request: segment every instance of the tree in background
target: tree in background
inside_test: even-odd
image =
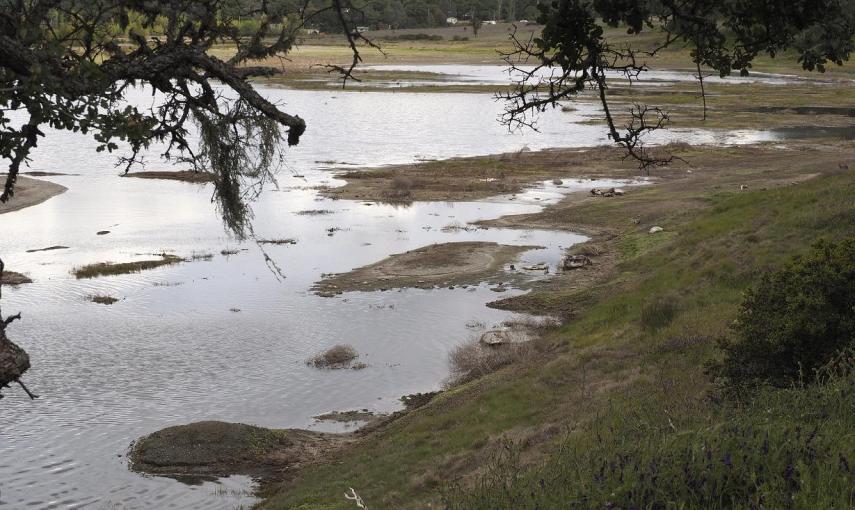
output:
[[[477,37],[479,31],[482,25],[483,24],[481,19],[477,14],[473,14],[471,20],[471,24],[474,36]]]
[[[533,115],[589,89],[596,90],[603,108],[610,138],[627,150],[628,156],[636,159],[644,170],[671,162],[673,157],[654,157],[644,147],[644,136],[664,126],[669,118],[660,108],[636,104],[629,113],[630,121],[622,127],[617,125],[608,100],[608,78],[618,76],[635,81],[647,68],[646,60],[668,47],[689,49],[690,63],[700,71],[703,66],[724,77],[734,72],[747,76],[755,58],[763,53],[773,57],[786,50],[794,51],[805,70],[822,72],[831,63],[839,65],[851,55],[855,30],[855,4],[850,0],[556,0],[540,4],[539,22],[545,25],[541,35],[525,40],[514,37],[515,49],[504,56],[507,62],[521,77],[514,91],[501,96],[508,101],[504,120],[511,125],[533,125]],[[655,47],[642,49],[631,44],[616,44],[606,37],[606,27],[625,27],[629,35],[656,33],[660,40]]]

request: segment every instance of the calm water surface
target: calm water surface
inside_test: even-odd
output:
[[[447,374],[447,351],[471,336],[470,321],[496,326],[513,315],[483,306],[498,296],[484,285],[467,289],[415,290],[348,294],[322,299],[308,290],[325,273],[346,271],[429,243],[476,240],[546,247],[523,255],[522,262],[558,264],[564,249],[585,239],[571,233],[532,230],[488,229],[447,231],[442,228],[505,215],[533,212],[570,190],[623,183],[567,181],[560,187],[547,183],[521,195],[468,203],[416,203],[407,208],[319,198],[312,186],[336,184],[329,167],[377,165],[560,146],[587,146],[606,142],[602,128],[576,123],[597,110],[585,106],[577,113],[550,112],[541,119],[539,133],[511,133],[494,121],[503,107],[488,95],[364,93],[268,89],[263,91],[306,119],[310,127],[299,146],[289,150],[278,188],[268,189],[256,205],[256,229],[260,237],[294,237],[299,244],[266,248],[287,277],[279,282],[268,269],[257,246],[228,238],[210,202],[210,189],[191,184],[118,178],[112,156],[95,154],[93,141],[77,135],[51,133],[35,154],[31,169],[79,174],[49,178],[70,190],[40,205],[0,216],[0,252],[10,269],[28,273],[36,283],[5,291],[3,309],[24,314],[8,333],[30,352],[33,366],[25,381],[42,398],[31,402],[17,389],[6,390],[0,409],[0,508],[232,508],[252,503],[250,479],[236,477],[190,486],[166,478],[144,477],[127,471],[125,453],[132,439],[170,425],[210,419],[250,423],[264,426],[324,428],[311,417],[327,411],[366,408],[382,412],[398,409],[400,395],[437,389]],[[73,267],[94,262],[140,260],[165,251],[183,256],[212,254],[212,258],[134,274],[78,281],[69,274]],[[306,358],[336,343],[353,344],[369,367],[361,371],[318,371],[305,366]],[[678,139],[696,142],[747,143],[764,138],[756,132],[727,133],[687,132],[664,134],[660,140]],[[92,294],[108,294],[122,299],[110,307],[86,300]],[[34,254],[25,251],[60,244],[71,249]],[[305,209],[329,209],[330,214],[312,216],[295,214]],[[152,98],[140,90],[132,100],[143,104]],[[245,250],[230,257],[219,253],[226,248]]]

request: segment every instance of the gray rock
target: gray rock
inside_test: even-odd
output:
[[[590,258],[584,255],[568,255],[564,260],[562,266],[564,270],[573,270],[582,268],[591,264]]]

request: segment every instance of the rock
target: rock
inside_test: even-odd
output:
[[[591,194],[595,196],[609,197],[613,197],[617,194],[615,188],[610,188],[605,190],[596,188],[591,190]]]
[[[621,189],[614,189],[614,192],[615,196],[623,196],[625,193],[625,191]]]
[[[563,184],[563,181],[560,179],[553,179],[552,183],[555,185],[559,186]]]
[[[548,271],[548,267],[549,266],[544,263],[540,263],[530,266],[525,266],[521,269],[528,271]]]
[[[740,190],[744,191],[749,189],[747,185],[740,185]]]
[[[581,268],[591,264],[590,258],[584,255],[570,255],[565,258],[562,266],[564,270],[573,270]]]
[[[488,346],[494,346],[506,344],[512,342],[510,331],[506,330],[488,330],[479,337],[479,342]]]
[[[335,435],[295,429],[274,430],[242,424],[208,421],[166,428],[138,440],[130,452],[130,468],[134,471],[167,476],[228,476],[234,474],[253,476],[275,473],[313,461],[343,443],[342,439]]]
[[[106,235],[111,233],[111,231],[107,230],[104,230],[96,232],[96,235],[101,236]]]
[[[652,234],[658,233],[664,231],[663,227],[655,226],[650,228],[649,233]]]

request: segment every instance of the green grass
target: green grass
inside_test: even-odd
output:
[[[72,272],[77,279],[84,279],[115,275],[135,273],[163,266],[176,264],[185,260],[180,257],[167,254],[161,254],[161,259],[147,260],[123,263],[113,263],[107,262],[97,263],[75,268]]]
[[[492,461],[489,472],[472,488],[453,487],[446,495],[446,509],[555,508],[852,508],[855,501],[855,439],[851,431],[855,398],[855,370],[850,366],[850,372],[815,386],[763,391],[748,405],[729,404],[718,408],[712,420],[684,428],[662,423],[662,418],[642,411],[636,402],[610,407],[605,416],[590,423],[541,466],[526,469],[519,464],[517,445],[510,444]],[[641,396],[641,401],[658,411],[658,402]],[[625,413],[626,407],[638,410],[634,413]]]
[[[622,258],[615,278],[586,292],[541,291],[533,299],[573,302],[562,306],[579,308],[576,319],[538,341],[542,357],[529,365],[512,367],[437,396],[432,402],[366,439],[330,462],[306,468],[259,506],[268,509],[290,508],[317,509],[349,508],[341,493],[353,486],[371,508],[424,508],[428,503],[441,504],[441,489],[457,483],[476,490],[458,494],[459,507],[479,506],[478,480],[496,453],[511,439],[522,458],[519,472],[524,481],[512,490],[524,492],[545,459],[556,451],[580,452],[595,447],[586,459],[587,467],[567,468],[566,494],[578,494],[590,487],[590,467],[620,451],[607,443],[638,445],[631,453],[633,461],[680,462],[695,458],[704,442],[734,449],[742,432],[760,424],[779,445],[790,445],[793,431],[781,413],[798,402],[819,401],[818,396],[778,394],[780,412],[761,413],[762,408],[747,407],[732,419],[730,408],[714,406],[705,398],[713,385],[704,372],[704,363],[718,356],[715,339],[727,334],[744,288],[761,272],[806,249],[816,238],[855,235],[855,174],[818,177],[798,185],[747,192],[698,192],[694,198],[654,187],[635,192],[638,202],[600,201],[589,209],[591,219],[622,230],[617,242]],[[626,220],[636,203],[647,203],[646,214],[661,218],[670,236],[649,236],[641,226],[628,226]],[[839,438],[850,449],[852,438],[843,434],[844,415],[836,415],[820,437],[824,449]],[[827,478],[827,485],[804,492],[809,496],[826,489],[838,498],[839,478]],[[650,310],[651,303],[670,302],[668,312]],[[692,208],[674,207],[690,199],[702,205]],[[769,461],[769,469],[777,469],[784,456]],[[823,456],[821,473],[829,474],[829,460]],[[744,467],[739,476],[750,474],[752,468]],[[755,444],[750,463],[757,461]]]

